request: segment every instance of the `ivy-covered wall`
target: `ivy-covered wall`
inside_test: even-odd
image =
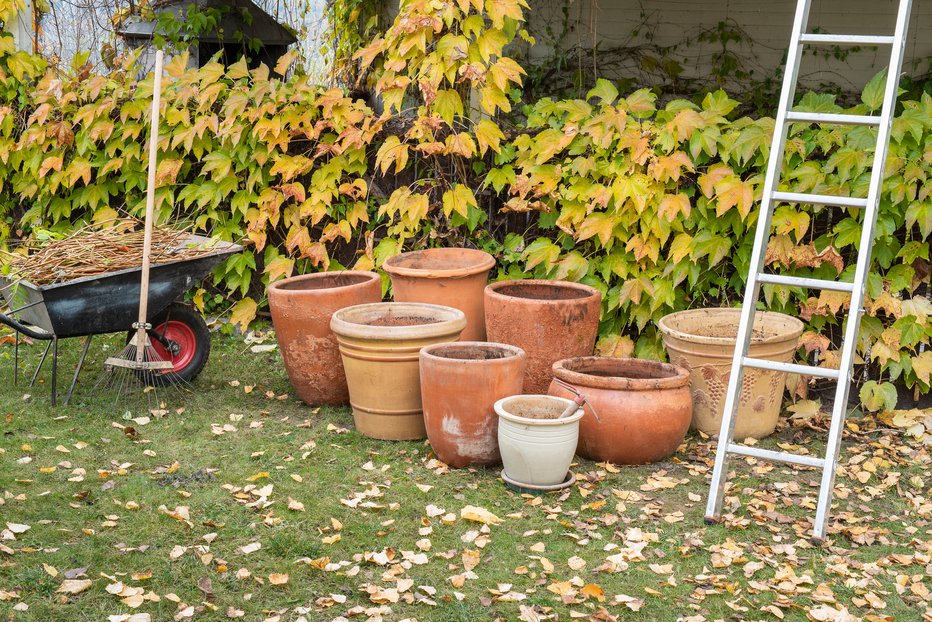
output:
[[[663,357],[655,321],[665,314],[682,308],[737,303],[743,287],[774,120],[740,116],[737,102],[718,90],[696,101],[677,100],[661,105],[648,89],[620,94],[612,83],[602,80],[582,99],[525,101],[520,89],[526,70],[504,52],[512,40],[530,37],[523,29],[527,6],[522,0],[410,0],[391,27],[355,54],[386,106],[382,115],[341,91],[314,86],[299,74],[284,80],[291,56],[272,68],[212,63],[192,72],[180,56],[170,64],[163,102],[157,198],[161,219],[188,223],[215,236],[250,241],[249,249],[215,271],[213,287],[195,293],[195,304],[230,313],[234,321],[246,326],[265,304],[265,284],[294,273],[345,266],[376,270],[388,256],[413,247],[465,244],[485,248],[499,259],[497,278],[545,277],[584,281],[605,293],[599,348],[603,353]],[[42,232],[65,233],[83,222],[143,211],[150,78],[137,83],[131,58],[123,59],[114,72],[99,76],[80,66],[65,74],[48,70],[41,59],[16,51],[0,36],[0,242]],[[894,128],[859,350],[862,401],[871,409],[892,408],[897,398],[893,383],[927,394],[932,370],[929,236],[932,232],[932,96],[902,102]],[[783,205],[777,208],[767,262],[771,269],[817,278],[850,278],[857,246],[857,213]],[[864,196],[873,130],[798,125],[790,133],[784,187],[795,191]],[[839,295],[767,286],[760,305],[802,317],[809,326],[799,356],[830,366],[837,363],[841,320],[848,301]],[[871,81],[850,113],[875,113],[880,105],[882,76]],[[831,96],[807,95],[800,105],[818,111],[842,111]],[[468,115],[464,101],[472,93],[483,114]]]

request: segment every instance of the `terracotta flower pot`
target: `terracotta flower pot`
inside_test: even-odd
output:
[[[463,341],[485,341],[486,334],[483,290],[488,282],[488,274],[495,264],[494,258],[489,254],[479,250],[464,248],[436,248],[403,253],[388,259],[383,263],[383,269],[391,275],[394,300],[400,302],[423,302],[448,306],[459,309],[466,314],[467,326],[462,335]]]
[[[689,373],[686,369],[661,362],[626,358],[581,357],[559,361],[553,365],[554,380],[548,389],[551,395],[572,398],[572,393],[557,383],[557,378],[576,388],[588,401],[580,424],[579,455],[590,460],[620,464],[644,464],[661,460],[673,454],[684,439],[692,418],[692,398],[689,388]]]
[[[448,307],[418,303],[376,303],[346,308],[333,313],[331,327],[337,339],[346,375],[356,428],[362,434],[379,439],[398,440],[425,438],[426,433],[423,417],[419,377],[419,352],[423,346],[458,339],[467,322],[462,311]]]
[[[579,433],[579,422],[583,415],[582,409],[576,410],[574,414],[562,419],[556,418],[574,402],[567,399],[544,395],[519,395],[503,398],[495,403],[494,408],[499,417],[498,438],[505,474],[513,482],[537,487],[558,485],[566,481],[569,468],[576,450]]]
[[[552,376],[551,367],[555,361],[565,358],[592,355],[599,325],[601,296],[598,290],[582,284],[563,281],[531,280],[500,281],[490,285],[485,289],[485,308],[488,337],[491,341],[512,344],[524,349],[528,357],[524,385],[524,393],[545,393]]]
[[[420,378],[424,417],[428,437],[432,447],[439,459],[456,468],[474,465],[489,465],[501,462],[497,439],[498,421],[493,404],[501,398],[521,393],[523,381],[526,355],[520,348],[503,344],[472,342],[441,343],[425,347],[420,351]]]
[[[337,342],[330,328],[331,315],[337,310],[358,304],[378,302],[381,298],[380,276],[374,272],[344,271],[300,275],[273,283],[268,290],[269,304],[277,339],[289,378],[298,396],[308,405],[331,404],[345,404],[350,400]]]
[[[710,435],[719,434],[741,310],[733,308],[685,310],[665,316],[658,323],[671,361],[690,370],[690,382],[694,404],[692,427]],[[745,367],[734,434],[735,439],[766,437],[775,430],[783,400],[786,373]],[[792,362],[804,325],[798,319],[779,313],[757,311],[749,357],[784,362]]]

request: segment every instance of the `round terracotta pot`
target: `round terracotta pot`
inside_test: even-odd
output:
[[[522,389],[526,356],[523,350],[512,345],[477,342],[456,342],[427,346],[420,351],[420,377],[424,419],[428,438],[437,457],[451,466],[458,468],[474,465],[498,464],[501,460],[497,442],[498,420],[494,410],[494,403],[501,398],[521,393]]]
[[[288,376],[298,396],[308,405],[331,404],[346,404],[349,399],[346,380],[336,340],[330,328],[331,315],[337,310],[358,304],[378,302],[381,298],[380,276],[374,272],[344,271],[300,275],[273,283],[268,290],[269,304],[276,335]]]
[[[686,369],[661,362],[628,358],[580,357],[558,361],[553,366],[553,379],[548,394],[571,399],[573,394],[557,383],[556,378],[572,386],[586,398],[585,415],[581,421],[578,454],[591,460],[619,464],[645,464],[665,459],[674,453],[682,442],[692,420],[692,398],[689,388],[689,373]]]
[[[390,440],[420,439],[426,436],[422,407],[419,377],[419,352],[423,346],[457,340],[466,324],[465,314],[455,308],[419,303],[376,303],[345,308],[333,313],[331,327],[337,339],[346,375],[356,428],[362,434],[375,438]]]
[[[710,435],[720,433],[725,395],[727,391],[741,310],[733,308],[714,308],[684,311],[667,315],[658,322],[671,362],[690,370],[690,382],[694,404],[692,427]],[[775,430],[784,396],[786,373],[745,367],[734,433],[736,439],[767,437]],[[780,313],[757,311],[749,353],[749,357],[782,362],[792,362],[805,325],[797,319]]]
[[[483,290],[487,284],[489,271],[495,266],[495,260],[491,255],[480,250],[464,248],[436,248],[403,253],[385,260],[382,267],[391,277],[394,300],[400,302],[422,302],[453,307],[466,313],[467,325],[461,338],[465,341],[484,341],[486,337],[485,315],[483,300]]]
[[[552,377],[551,366],[559,359],[591,355],[596,341],[600,315],[601,293],[594,288],[575,282],[539,280],[498,281],[485,289],[485,309],[488,338],[492,341],[515,345],[526,351],[528,357],[524,385],[524,393],[537,394],[545,393]]]

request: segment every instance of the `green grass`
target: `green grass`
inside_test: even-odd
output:
[[[217,336],[210,364],[188,393],[165,393],[169,414],[141,426],[124,417],[124,408],[93,386],[105,353],[98,344],[70,407],[51,407],[47,385],[12,387],[12,347],[0,346],[0,531],[10,522],[31,528],[0,543],[14,554],[0,552],[0,615],[15,620],[99,621],[116,614],[149,613],[152,620],[170,620],[188,605],[195,607],[194,620],[226,620],[228,609],[243,611],[246,620],[328,620],[342,616],[448,621],[517,620],[526,606],[547,619],[705,620],[751,620],[807,620],[807,611],[824,603],[812,593],[832,591],[835,609],[845,607],[858,618],[871,614],[909,621],[930,615],[923,590],[932,589],[926,571],[931,550],[928,450],[894,430],[877,429],[871,420],[857,421],[864,432],[847,437],[837,485],[839,493],[829,546],[813,547],[806,538],[817,492],[818,472],[778,466],[764,474],[745,462],[735,462],[737,496],[742,501],[725,526],[707,527],[702,520],[714,447],[692,434],[674,457],[663,464],[613,469],[580,460],[573,468],[582,482],[571,490],[535,498],[507,491],[494,468],[437,472],[428,442],[379,442],[354,433],[349,409],[309,408],[286,394],[291,392],[277,352],[254,354],[240,341]],[[118,580],[159,596],[133,610],[104,589]],[[762,445],[793,442],[821,451],[823,433],[786,427]],[[93,586],[74,597],[57,593],[66,571],[84,567]],[[600,570],[607,557],[637,546],[640,532],[649,542],[623,572]],[[365,590],[394,588],[397,579],[414,581],[398,603],[375,604]],[[482,506],[505,520],[489,528],[458,518],[464,505]],[[245,507],[233,491],[273,484],[268,507]],[[449,578],[462,574],[466,549],[481,552],[473,577],[457,588]],[[375,486],[380,494],[366,499],[383,508],[353,508],[340,502]],[[64,345],[62,386],[79,348],[78,341]],[[865,484],[857,480],[861,458],[879,463]],[[426,513],[431,503],[458,517],[450,525]],[[385,566],[365,561],[365,555],[386,550],[395,557]],[[615,601],[618,594],[645,601],[637,613]],[[41,346],[25,347],[27,373],[33,371]],[[652,476],[676,483],[672,488],[642,490]],[[189,508],[190,526],[159,509]],[[340,569],[328,572],[298,560],[326,559]],[[428,541],[425,564],[404,562]],[[287,585],[269,585],[272,573],[288,573]],[[501,602],[495,592],[524,596],[520,602]],[[259,551],[244,555],[239,548],[252,542],[262,543]],[[236,430],[215,435],[211,426],[235,425]],[[208,597],[197,585],[207,576],[213,592]],[[289,498],[304,505],[304,512],[288,510]],[[570,568],[570,558],[584,559],[585,567]],[[869,606],[875,596],[886,604],[882,610]]]

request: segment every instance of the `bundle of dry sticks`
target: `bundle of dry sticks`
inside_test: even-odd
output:
[[[38,286],[69,281],[77,279],[141,266],[144,240],[143,222],[135,220],[127,220],[105,228],[84,227],[65,239],[48,242],[26,255],[7,253],[5,259],[11,268],[10,276],[14,279],[27,281]],[[194,258],[211,253],[214,249],[211,244],[204,245],[184,244],[190,233],[163,227],[154,227],[150,257],[153,264]]]

